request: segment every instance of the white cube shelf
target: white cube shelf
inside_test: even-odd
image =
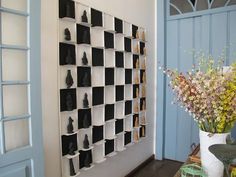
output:
[[[129,69],[133,68],[133,57],[132,53],[125,53],[125,68],[129,68]]]
[[[115,76],[116,74],[115,84],[118,85],[124,85],[125,83],[125,70],[122,68],[117,68],[115,69],[116,73]]]
[[[88,62],[87,66],[91,66],[92,64],[92,58],[91,51],[91,47],[86,45],[77,45],[76,58],[76,62],[77,66],[86,66],[84,65],[83,65],[82,58],[84,57],[84,53],[85,51],[86,55]]]
[[[124,33],[126,36],[127,37],[133,38],[132,37],[132,24],[128,23],[129,22],[124,22]]]
[[[65,177],[69,177],[70,176],[70,172],[69,163],[70,159],[64,157],[62,160],[62,168],[63,174]],[[77,156],[72,159],[72,160],[74,167],[76,175],[74,176],[78,176],[80,174],[79,169],[79,156]]]
[[[104,13],[104,22],[105,30],[109,32],[115,32],[114,19],[115,18],[111,15]]]
[[[77,88],[77,108],[80,109],[84,109],[83,104],[84,97],[86,93],[87,93],[89,105],[90,109],[92,106],[92,89],[90,88],[85,88],[79,87],[81,88]]]
[[[91,28],[90,32],[91,34],[91,44],[93,47],[100,48],[104,48],[104,30],[100,28]]]
[[[105,77],[105,72],[104,67],[93,67],[92,70],[92,86],[95,87],[104,86],[105,84],[105,79],[104,75]]]
[[[77,139],[78,145],[78,149],[80,150],[87,151],[92,149],[93,148],[92,139],[92,128],[90,127],[91,128],[84,129],[80,129],[78,135],[78,141]],[[83,140],[84,142],[85,135],[88,135],[89,147],[88,149],[84,149],[83,144]]]
[[[62,20],[60,20],[59,23],[59,41],[61,42],[72,43],[76,43],[76,24],[73,22]],[[71,40],[66,40],[65,37],[65,29],[69,29],[70,34],[71,38]]]
[[[81,24],[87,26],[91,26],[88,24],[91,24],[91,14],[90,7],[82,4],[80,3],[76,3],[76,9],[75,7],[76,14],[75,12],[76,16],[76,23]],[[82,16],[84,12],[85,10],[87,13],[88,23],[86,23],[82,22]]]
[[[124,114],[125,110],[124,112],[125,108],[125,103],[123,102],[117,102],[116,105],[115,111],[116,109],[115,113],[116,111],[115,117],[118,119],[123,119],[125,116],[125,112]]]
[[[115,51],[109,50],[105,50],[105,66],[108,67],[115,67]]]
[[[133,130],[133,115],[128,115],[130,116],[126,116],[125,120],[124,118],[125,122],[125,131],[129,131],[128,132]]]
[[[94,146],[93,151],[93,159],[94,163],[101,163],[105,161],[106,159],[104,157],[105,155],[104,150],[105,146],[104,148],[104,143],[102,143],[102,144]]]
[[[106,86],[105,89],[105,104],[111,104],[115,103],[115,86]]]
[[[63,67],[60,67],[60,88],[62,89],[66,89],[67,87],[66,80],[69,69],[71,71],[71,75],[73,79],[73,85],[69,88],[76,88],[77,86],[77,68],[75,66],[69,65],[67,65]]]
[[[130,84],[126,84],[125,87],[125,100],[132,100],[133,98],[133,86]]]
[[[111,140],[116,138],[115,133],[115,122],[113,121],[109,122],[108,121],[105,125],[105,139]]]
[[[115,47],[117,51],[124,51],[124,36],[120,34],[116,34],[115,37]]]
[[[115,146],[116,144],[116,146],[115,150],[120,152],[121,151],[125,150],[124,145],[124,132],[118,135],[117,136]]]
[[[61,115],[61,132],[65,135],[69,135],[68,130],[67,132],[67,127],[69,122],[67,121],[69,121],[69,117],[71,117],[73,119],[73,123],[74,133],[77,133],[78,131],[78,115],[77,111],[72,111],[74,112],[66,112],[60,113]]]
[[[105,124],[104,111],[104,105],[99,105],[101,106],[94,106],[92,109],[92,125],[96,126],[100,126]]]

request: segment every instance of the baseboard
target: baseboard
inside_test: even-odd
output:
[[[155,159],[154,153],[153,155],[152,155],[137,167],[130,172],[130,173],[125,176],[126,177],[133,177],[136,172],[137,172],[145,166],[150,162]]]

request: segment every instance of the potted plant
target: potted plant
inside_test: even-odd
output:
[[[178,103],[182,107],[184,107],[186,112],[188,112],[197,123],[199,127],[201,161],[203,168],[208,175],[208,177],[223,177],[223,164],[209,152],[208,147],[214,144],[225,144],[227,135],[228,135],[235,124],[236,120],[236,64],[232,64],[226,71],[223,66],[224,62],[220,60],[216,63],[212,57],[205,57],[202,54],[198,64],[193,66],[191,71],[184,73],[177,71],[178,70],[163,69],[164,73],[170,78],[170,83],[169,85],[172,89],[175,95],[174,103]]]

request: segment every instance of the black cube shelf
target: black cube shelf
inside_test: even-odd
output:
[[[72,44],[60,43],[59,46],[60,55],[59,60],[60,65],[75,65],[76,63],[76,58],[75,45]]]
[[[128,145],[130,142],[131,144],[132,134],[131,132],[130,132],[125,132],[125,143],[123,144]]]
[[[132,34],[133,38],[136,38],[136,34],[138,30],[138,26],[134,25],[132,25]]]
[[[78,112],[78,129],[80,129],[89,128],[91,125],[91,109],[79,109]]]
[[[140,42],[140,54],[143,55],[144,55],[145,42],[144,44],[144,42]]]
[[[79,168],[81,169],[87,166],[84,165],[87,163],[92,164],[93,160],[92,162],[92,150],[84,151],[80,150],[82,151],[79,151],[80,154],[79,159],[79,163],[80,167]],[[86,162],[87,161],[89,162]]]
[[[89,67],[77,67],[77,86],[80,87],[91,87],[91,68]]]
[[[105,105],[105,121],[108,121],[114,119],[114,110],[115,112],[114,104],[109,104]]]
[[[116,101],[120,101],[124,100],[124,86],[116,86]]]
[[[107,49],[114,49],[114,35],[115,34],[111,33],[105,31],[104,33],[104,37],[105,47]]]
[[[93,126],[93,130],[91,131],[93,131],[92,135],[92,139],[93,143],[96,143],[102,140],[103,140],[104,136],[103,130],[103,126]]]
[[[59,18],[65,18],[63,17],[73,18],[74,20],[75,16],[75,5],[74,1],[70,0],[59,0]]]
[[[117,18],[115,18],[115,31],[118,33],[123,33],[123,21],[121,19]]]
[[[71,111],[77,108],[77,104],[76,89],[61,89],[60,92],[60,110],[61,112],[66,111]]]
[[[124,126],[124,120],[122,119],[117,119],[115,125],[115,133],[118,134],[122,132],[123,132]]]
[[[93,88],[92,92],[93,92],[92,98],[92,102],[93,106],[100,105],[104,104],[104,87],[93,87],[92,90]]]
[[[110,140],[106,140],[105,145],[105,155],[107,155],[113,152],[114,152],[114,139]]]
[[[125,84],[132,84],[132,69],[125,69]]]
[[[103,25],[103,16],[101,11],[91,8],[91,23],[94,28],[94,26],[98,26],[102,27]]]
[[[105,68],[105,85],[114,85],[114,68]]]
[[[104,53],[103,49],[97,48],[92,48],[92,66],[104,66]]]
[[[77,31],[77,44],[91,44],[90,33],[90,29],[89,27],[78,24],[77,25],[77,29],[76,27]]]
[[[132,46],[131,48],[132,43],[131,45],[131,39],[126,37],[125,36],[124,41],[125,51],[127,52],[131,52],[132,50]]]
[[[116,67],[121,68],[125,67],[124,66],[124,53],[122,52],[116,51],[115,54],[116,63]]]
[[[128,101],[126,101],[125,104],[125,115],[128,115],[132,113],[132,101],[130,100]]]
[[[74,135],[70,135],[68,136],[64,135],[61,137],[62,145],[62,156],[68,155],[71,148],[75,151],[79,150],[78,149],[77,142],[77,134],[72,134]]]

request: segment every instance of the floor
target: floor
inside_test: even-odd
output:
[[[137,172],[133,177],[173,177],[175,174],[179,169],[182,164],[182,163],[174,161],[169,160],[165,160],[161,161],[153,160],[148,164]]]

